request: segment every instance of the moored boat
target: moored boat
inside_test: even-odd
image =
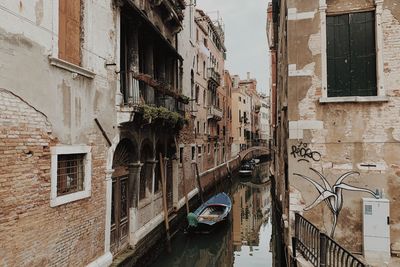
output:
[[[246,177],[247,176],[252,176],[253,174],[254,169],[254,165],[249,162],[244,162],[246,163],[242,164],[239,170],[239,175],[242,176]]]
[[[189,213],[187,217],[189,222],[188,232],[193,232],[206,233],[210,232],[223,222],[226,221],[231,210],[232,204],[231,200],[226,193],[219,193],[208,200],[192,213]]]

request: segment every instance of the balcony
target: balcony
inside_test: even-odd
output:
[[[153,6],[162,8],[166,15],[167,14],[169,15],[164,18],[165,21],[173,21],[175,22],[177,26],[181,27],[184,16],[183,8],[184,10],[185,8],[185,2],[182,0],[153,0],[152,3]]]
[[[208,68],[208,77],[209,81],[212,81],[218,85],[220,85],[221,81],[221,75],[213,68]]]
[[[208,108],[207,119],[212,119],[218,121],[222,120],[223,115],[223,111],[215,106],[211,106]]]
[[[188,104],[188,98],[178,93],[177,90],[172,89],[171,85],[154,79],[149,75],[143,74],[135,74],[137,75],[129,74],[126,83],[122,83],[122,92],[119,111],[117,120],[119,124],[126,122],[132,121],[135,113],[141,113],[145,106],[156,108],[162,107],[171,112],[177,113],[180,116],[184,116],[185,104]]]

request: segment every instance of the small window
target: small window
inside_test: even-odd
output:
[[[200,90],[199,86],[196,86],[196,90],[195,94],[196,92],[195,99],[195,100],[198,105],[199,101]]]
[[[85,154],[74,154],[70,155],[58,155],[57,164],[57,196],[60,196],[76,192],[83,190],[84,172],[84,160]]]
[[[191,157],[192,161],[195,160],[196,150],[195,146],[192,146],[191,150],[192,149],[191,153],[192,151]]]
[[[241,97],[239,95],[239,102],[241,102]]]
[[[210,143],[208,143],[208,148],[207,151],[208,149],[208,154],[210,154]]]
[[[328,97],[359,96],[377,96],[376,58],[375,37],[375,16],[374,12],[361,12],[331,16],[327,16],[327,69],[328,91]]]
[[[199,73],[199,55],[196,55],[196,72]]]
[[[198,155],[200,158],[202,151],[202,147],[200,146],[198,146]]]
[[[91,155],[89,146],[64,146],[60,145],[51,148],[51,188],[50,205],[53,207],[67,203],[85,198],[90,197],[91,193]]]
[[[179,150],[179,161],[182,165],[183,162],[184,152],[184,147],[180,147]]]

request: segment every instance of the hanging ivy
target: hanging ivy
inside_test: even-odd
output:
[[[188,124],[188,120],[176,112],[171,111],[164,107],[157,107],[143,104],[139,107],[139,111],[142,115],[142,118],[149,123],[154,124],[160,124],[168,128],[172,128],[177,130],[181,130],[185,124]]]

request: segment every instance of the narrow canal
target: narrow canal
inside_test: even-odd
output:
[[[175,235],[172,241],[172,253],[163,252],[151,266],[154,267],[202,267],[259,266],[272,266],[272,256],[270,245],[272,229],[271,220],[271,208],[270,185],[268,181],[261,184],[252,183],[251,181],[242,181],[239,176],[234,176],[231,181],[219,191],[223,191],[229,194],[233,203],[230,219],[228,222],[217,229],[210,234],[198,235],[186,235],[181,231]]]

